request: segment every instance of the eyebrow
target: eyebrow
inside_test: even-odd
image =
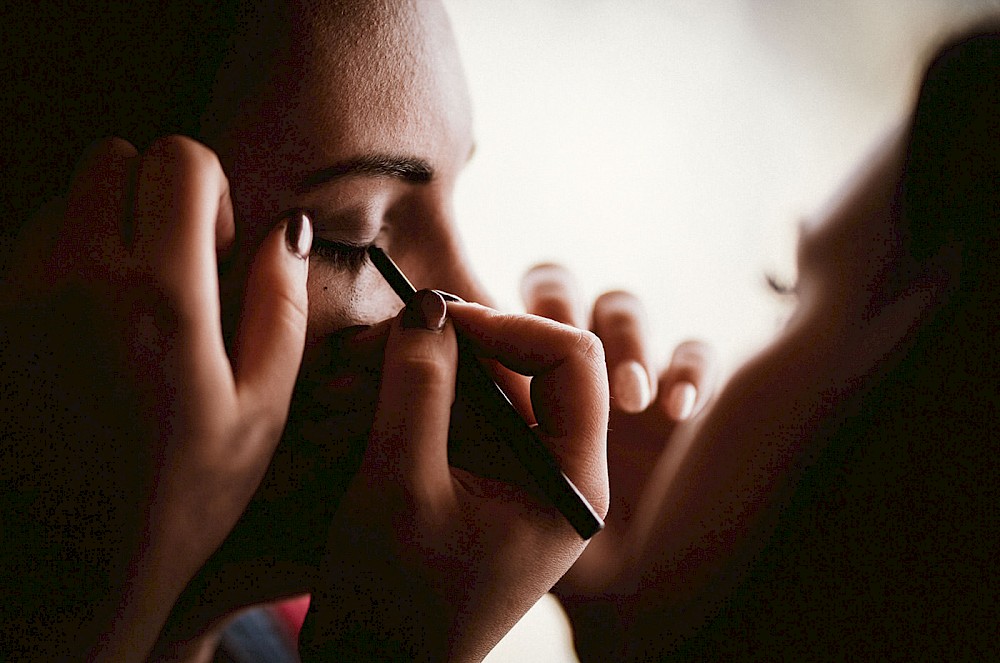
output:
[[[356,176],[371,177],[385,177],[399,179],[406,182],[417,184],[425,184],[433,180],[434,169],[424,160],[417,158],[375,154],[352,158],[312,172],[300,181],[295,190],[297,194],[307,193],[321,186],[343,178]]]

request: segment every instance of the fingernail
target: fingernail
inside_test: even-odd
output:
[[[304,212],[298,211],[289,215],[286,219],[286,243],[290,251],[299,258],[304,259],[308,257],[310,252],[313,236],[311,219]]]
[[[647,372],[639,362],[632,360],[620,364],[614,369],[612,380],[612,391],[620,410],[629,413],[636,413],[641,412],[647,408],[651,399],[651,387]]]
[[[668,415],[677,421],[682,421],[690,417],[693,412],[697,396],[697,390],[694,384],[687,382],[679,382],[672,387],[668,396],[666,406]]]
[[[438,332],[443,329],[447,314],[447,306],[443,297],[438,293],[432,290],[419,290],[405,307],[402,317],[401,324],[404,329],[423,329]]]
[[[564,297],[569,288],[568,275],[562,268],[554,265],[540,265],[533,268],[522,277],[521,286],[522,297],[526,303],[536,298],[555,297]]]
[[[561,294],[566,291],[567,287],[575,287],[575,282],[569,272],[559,265],[546,263],[533,266],[522,278],[521,283],[522,295],[526,297],[533,294],[546,293],[554,290]]]
[[[441,290],[435,290],[432,292],[435,292],[441,296],[446,301],[461,303],[465,303],[465,300],[458,296]]]

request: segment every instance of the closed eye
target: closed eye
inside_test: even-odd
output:
[[[766,283],[771,292],[783,297],[795,297],[798,293],[797,284],[786,280],[771,273],[765,273],[765,279]]]
[[[359,272],[368,259],[367,249],[368,245],[354,244],[326,239],[316,236],[313,240],[310,257],[315,258],[335,268],[355,273]]]

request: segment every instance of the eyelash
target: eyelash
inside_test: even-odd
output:
[[[797,284],[789,284],[786,280],[771,273],[765,273],[764,277],[767,285],[772,292],[783,297],[793,297],[797,295]]]
[[[357,273],[368,260],[367,245],[359,245],[329,240],[314,236],[310,253],[310,257],[315,257],[335,268],[347,270],[352,273]]]

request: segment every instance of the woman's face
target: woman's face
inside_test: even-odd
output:
[[[346,427],[345,404],[357,420],[358,434],[367,425],[357,403],[373,399],[369,380],[363,397],[356,384],[341,374],[351,359],[339,348],[338,330],[377,322],[393,316],[403,304],[366,258],[365,247],[376,243],[392,256],[417,287],[434,287],[482,302],[484,298],[463,259],[454,226],[452,199],[455,182],[473,150],[468,94],[447,17],[438,3],[346,3],[313,13],[303,9],[275,22],[287,26],[278,46],[264,56],[269,73],[251,95],[234,102],[216,99],[216,108],[238,109],[216,125],[224,127],[217,135],[207,134],[229,177],[234,204],[243,235],[241,255],[250,257],[265,236],[288,210],[304,209],[314,221],[314,241],[310,259],[308,336],[303,368],[291,418],[307,426],[306,436],[324,439]],[[259,66],[251,56],[224,70],[216,89],[238,88],[248,66]],[[280,31],[265,19],[264,30]],[[258,44],[248,50],[269,48]]]
[[[867,374],[897,348],[941,299],[952,280],[945,252],[920,264],[905,247],[903,222],[899,217],[898,187],[902,177],[907,133],[893,131],[835,197],[829,207],[802,225],[798,249],[797,309],[783,336],[801,346],[824,347],[834,359],[840,379]]]
[[[473,149],[469,103],[464,79],[444,10],[434,3],[419,3],[419,7],[347,9],[349,18],[306,15],[291,17],[291,37],[271,65],[273,71],[253,97],[239,104],[239,112],[218,142],[220,157],[230,177],[233,198],[244,235],[244,253],[250,255],[286,210],[303,209],[313,218],[315,237],[310,262],[309,293],[310,302],[309,345],[343,327],[377,322],[393,315],[402,304],[365,258],[364,248],[375,243],[389,252],[417,286],[450,289],[462,295],[479,296],[474,282],[463,266],[453,226],[452,197],[455,182]]]

